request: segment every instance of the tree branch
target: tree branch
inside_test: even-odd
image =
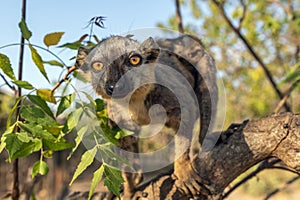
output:
[[[18,159],[14,159],[13,162],[13,170],[12,168],[13,174],[13,178],[12,195],[12,199],[14,200],[18,200],[20,195],[19,182],[19,161]],[[24,49],[24,45],[25,39],[22,35],[21,37],[21,42],[20,51],[19,55],[18,80],[22,80],[23,74],[23,65]],[[26,0],[22,0],[22,19],[25,20],[26,18]],[[17,98],[21,96],[22,94],[22,92],[21,87],[18,87],[18,89],[16,92],[16,96]],[[20,117],[19,116],[20,111],[20,107],[18,104],[16,111],[16,118]],[[15,132],[20,132],[19,128],[18,126],[15,130]]]
[[[269,168],[273,165],[281,161],[278,159],[273,159],[271,160],[269,159],[267,160],[262,161],[259,165],[254,171],[249,174],[244,178],[238,182],[227,191],[223,196],[224,199],[230,195],[233,191],[246,182],[257,175],[260,172],[265,169]]]
[[[279,98],[282,99],[283,99],[284,95],[282,93],[279,89],[273,78],[273,77],[267,67],[262,60],[254,50],[247,40],[242,34],[239,30],[239,29],[234,26],[226,14],[224,9],[223,8],[221,3],[220,3],[216,0],[212,0],[212,1],[217,7],[220,11],[225,20],[230,27],[237,35],[242,41],[245,45],[250,53],[259,64],[262,68],[271,84]],[[291,110],[290,106],[285,102],[284,103],[285,110],[290,112]]]
[[[74,71],[78,69],[74,64],[73,66],[68,68],[67,72],[62,78],[59,82],[57,82],[51,90],[52,94],[61,84],[69,79],[69,75]]]
[[[206,152],[196,159],[195,166],[198,173],[202,180],[206,180],[201,183],[203,190],[199,191],[199,199],[218,200],[224,197],[222,194],[227,185],[249,168],[258,163],[271,157],[277,158],[262,163],[259,168],[270,168],[280,160],[288,167],[294,169],[298,174],[300,171],[300,114],[282,113],[284,114],[277,114],[257,120],[247,121],[231,130],[224,132],[226,139],[215,146],[210,152]],[[174,185],[175,181],[171,176],[167,175],[158,178],[149,184],[138,189],[134,198],[145,196],[150,199],[175,198],[190,198]]]
[[[175,0],[176,8],[176,19],[178,27],[178,31],[183,34],[184,32],[183,24],[182,19],[180,8],[180,4],[179,0]]]
[[[268,194],[264,200],[268,200],[269,199],[276,194],[287,187],[291,184],[299,179],[300,179],[300,175],[298,176],[297,176],[293,178],[287,182],[283,185],[278,188],[275,189],[275,190]]]
[[[1,78],[4,80],[6,86],[7,85],[15,94],[16,92],[16,88],[14,87],[15,86],[10,84],[2,73],[0,73]]]
[[[243,20],[244,21],[246,14],[247,10],[247,6],[244,1],[245,0],[240,0],[240,2],[243,8],[243,12],[242,16],[239,20],[239,24],[237,28],[240,32],[240,30],[242,25]]]
[[[274,113],[278,113],[280,110],[282,108],[289,98],[292,91],[296,88],[295,86],[299,84],[300,80],[299,78],[298,80],[297,80],[288,87],[287,91],[284,96],[277,105],[274,111]]]

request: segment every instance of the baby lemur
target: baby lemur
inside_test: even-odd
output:
[[[184,174],[188,173],[188,168],[182,168],[183,161],[181,158],[183,154],[189,151],[190,147],[193,129],[196,121],[200,118],[200,133],[198,137],[199,144],[202,143],[207,132],[211,131],[216,112],[216,106],[218,97],[218,93],[216,81],[216,70],[213,58],[204,50],[201,42],[196,38],[188,35],[184,35],[173,39],[155,40],[150,37],[141,43],[129,37],[113,36],[103,40],[96,46],[89,50],[82,48],[79,49],[76,62],[77,67],[87,74],[89,74],[90,80],[96,93],[106,100],[107,104],[108,114],[110,120],[120,127],[138,133],[141,127],[154,123],[162,123],[167,127],[172,129],[180,135],[175,141],[175,150],[180,149],[176,154],[179,159],[175,161],[174,174],[179,179],[183,179],[182,182],[189,181],[185,178]],[[157,109],[153,109],[151,115],[151,110],[155,104],[162,106]],[[193,191],[193,188],[189,188],[192,184],[185,184],[189,189],[189,191]]]

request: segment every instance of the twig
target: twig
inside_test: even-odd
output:
[[[182,19],[180,8],[180,4],[179,0],[175,0],[176,8],[176,19],[178,27],[178,31],[183,34],[184,32],[183,24]]]
[[[270,72],[267,67],[262,60],[254,50],[251,46],[247,40],[242,34],[232,23],[226,14],[224,8],[223,8],[221,3],[220,3],[216,0],[212,0],[212,1],[217,7],[219,9],[225,20],[230,27],[237,35],[242,41],[245,45],[250,53],[254,58],[260,65],[263,69],[267,77],[275,91],[279,98],[282,99],[284,96],[277,86]],[[287,111],[291,111],[291,108],[285,101],[284,106],[286,110]]]
[[[288,87],[287,91],[284,96],[277,105],[274,111],[274,113],[278,113],[283,106],[284,106],[285,102],[287,102],[288,98],[289,98],[291,93],[296,87],[294,87],[296,83],[297,85],[300,81],[300,79],[299,79],[297,80]]]
[[[282,166],[270,166],[269,169],[277,169],[284,170],[289,172],[294,173],[300,176],[300,173],[292,169]]]
[[[18,159],[14,159],[13,162],[13,178],[12,195],[12,199],[14,200],[18,200],[20,196],[19,181],[19,161]],[[22,80],[23,72],[23,65],[24,49],[24,45],[25,39],[21,34],[21,42],[19,58],[18,76],[18,80]],[[25,22],[26,16],[26,0],[22,0],[22,18]],[[21,86],[20,88],[19,86],[16,92],[16,96],[17,98],[21,96],[22,94]],[[20,108],[20,103],[19,101],[16,111],[16,118],[19,118]],[[20,131],[20,129],[18,126],[15,130],[15,133]]]
[[[74,71],[78,69],[74,64],[73,66],[68,68],[67,72],[62,78],[59,82],[57,82],[51,90],[52,94],[61,84],[69,79],[69,75]]]
[[[278,159],[272,159],[271,161],[269,160],[265,160],[260,163],[256,170],[255,170],[249,174],[244,178],[237,183],[232,187],[223,195],[223,199],[224,199],[230,195],[233,191],[241,185],[249,180],[258,174],[258,173],[267,168],[268,168],[281,161]]]
[[[286,183],[279,187],[275,189],[275,190],[268,194],[264,200],[266,200],[270,199],[270,197],[274,196],[276,194],[287,187],[291,184],[299,179],[300,179],[300,175],[298,176],[297,176],[286,182]]]
[[[67,66],[63,60],[57,55],[53,52],[48,49],[38,45],[32,44],[29,45],[33,45],[31,46],[41,49],[49,53],[56,58],[65,66]],[[30,44],[28,43],[13,43],[11,44],[5,45],[0,47],[0,49],[1,49],[17,45],[17,46],[21,45],[19,46],[24,45],[28,45]]]
[[[7,85],[15,94],[16,92],[16,88],[8,82],[6,78],[5,78],[3,74],[0,73],[1,78],[4,80],[6,86]]]
[[[89,37],[89,41],[90,43],[91,39],[93,31],[93,26],[94,24],[99,27],[103,29],[105,28],[104,23],[104,22],[106,18],[107,17],[101,16],[97,16],[92,18],[91,18],[89,22],[88,21],[88,25],[84,28],[90,27],[88,26],[91,26],[90,31]]]
[[[243,11],[242,16],[239,20],[239,24],[237,28],[239,31],[241,28],[243,20],[244,21],[246,14],[247,10],[247,6],[244,1],[245,0],[240,0],[240,2],[243,8]]]

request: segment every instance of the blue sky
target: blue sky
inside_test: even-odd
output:
[[[77,40],[83,34],[89,33],[89,29],[84,29],[89,19],[95,16],[107,16],[105,23],[106,29],[95,29],[94,33],[101,37],[105,37],[114,34],[122,33],[136,29],[155,27],[157,22],[166,22],[169,17],[174,14],[175,10],[174,0],[155,0],[149,1],[133,0],[129,1],[121,0],[102,1],[98,0],[75,1],[67,0],[53,0],[49,1],[39,0],[27,0],[27,13],[26,20],[29,28],[33,34],[30,40],[32,44],[44,46],[43,41],[43,37],[48,33],[62,31],[65,33],[60,44]],[[20,33],[18,25],[21,18],[21,1],[13,0],[2,1],[0,11],[1,26],[0,37],[0,47],[6,45],[20,42]],[[51,87],[40,74],[30,59],[30,53],[27,48],[25,52],[24,73],[24,80],[29,80],[35,87]],[[17,70],[19,51],[19,46],[7,47],[9,48],[0,49],[0,53],[6,54],[10,59],[15,72],[17,75]],[[68,61],[70,55],[74,55],[74,52],[68,51],[63,51],[52,47],[51,50],[58,54],[67,64],[71,65],[73,61]],[[49,74],[51,80],[56,80],[62,70],[55,67],[46,66],[47,73]],[[47,53],[38,50],[44,59],[55,59]],[[4,81],[0,80],[0,86]]]

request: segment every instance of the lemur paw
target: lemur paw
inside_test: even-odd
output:
[[[206,180],[202,179],[192,166],[192,162],[188,157],[184,155],[175,162],[174,171],[172,178],[175,179],[175,186],[185,194],[189,195],[195,199],[201,195],[199,194],[203,194],[208,193],[208,191],[205,186],[209,184]]]

